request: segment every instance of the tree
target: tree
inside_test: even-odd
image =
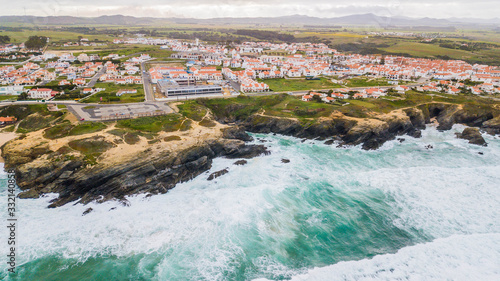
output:
[[[380,65],[384,65],[385,63],[385,58],[383,55],[380,62]]]
[[[10,42],[11,38],[8,36],[0,36],[0,44],[5,44],[9,42]]]
[[[26,42],[25,43],[25,47],[32,50],[41,49],[47,44],[47,40],[48,38],[44,36],[30,36]]]
[[[322,102],[321,97],[318,95],[313,95],[312,100],[313,98],[313,101],[320,103]]]

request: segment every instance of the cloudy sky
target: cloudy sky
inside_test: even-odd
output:
[[[500,16],[500,9],[499,0],[420,0],[416,1],[404,0],[361,0],[355,1],[333,0],[213,0],[84,0],[15,0],[2,7],[0,15],[17,15],[58,16],[66,15],[73,16],[92,16],[120,14],[133,16],[164,17],[208,18],[221,17],[232,17],[281,16],[297,14],[320,17],[332,17],[364,13],[372,13],[383,16],[429,17],[436,18],[464,17],[485,18],[492,18]]]

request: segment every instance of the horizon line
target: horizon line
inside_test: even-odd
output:
[[[444,18],[422,17],[398,16],[380,16],[375,13],[362,13],[360,14],[351,14],[342,16],[332,17],[322,17],[312,16],[301,14],[293,14],[281,16],[270,16],[266,17],[258,16],[232,17],[214,17],[208,18],[186,17],[155,17],[135,16],[119,14],[114,14],[94,16],[85,16],[63,15],[51,15],[47,16],[27,15],[0,15],[0,17],[38,17],[42,18],[55,17],[62,17],[85,18],[94,18],[109,17],[118,16],[138,18],[168,19],[195,19],[200,20],[223,19],[235,19],[242,18],[240,19],[251,18],[280,18],[297,16],[313,18],[324,19],[329,19],[340,18],[344,17],[366,15],[371,15],[379,17],[392,18],[397,18],[416,19],[414,20],[430,18],[431,19],[445,20],[456,19],[472,19],[491,20],[500,19],[500,17],[485,18],[469,17],[452,17]]]

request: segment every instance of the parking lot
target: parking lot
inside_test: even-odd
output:
[[[146,103],[115,105],[68,105],[68,108],[80,118],[89,121],[108,120],[117,119],[132,118],[144,116],[161,115],[173,112],[173,111],[166,103],[155,102],[153,103]]]

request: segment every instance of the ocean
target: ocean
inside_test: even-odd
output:
[[[403,137],[405,141],[389,141],[376,151],[365,151],[358,147],[340,148],[323,144],[323,142],[276,135],[253,134],[256,143],[268,146],[272,154],[251,159],[243,166],[234,165],[235,160],[220,158],[214,160],[212,169],[188,182],[180,184],[166,194],[148,197],[137,195],[128,198],[128,205],[114,201],[101,204],[68,204],[53,210],[46,208],[55,193],[38,199],[17,200],[18,227],[16,236],[17,266],[15,274],[6,274],[7,230],[2,226],[0,242],[2,280],[319,280],[500,280],[500,138],[486,135],[487,147],[475,146],[455,137],[454,133],[463,130],[464,126],[455,125],[451,131],[439,132],[431,126],[424,130],[422,138]],[[0,173],[0,213],[2,222],[7,223],[7,174]],[[211,181],[207,181],[208,174],[228,167],[229,173]],[[82,215],[90,206],[94,210],[88,214]]]

